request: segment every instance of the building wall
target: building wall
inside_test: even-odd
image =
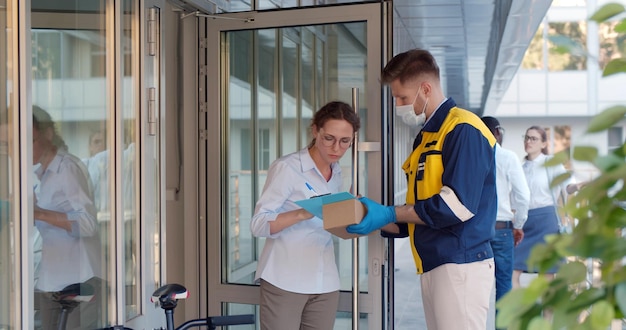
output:
[[[497,117],[506,130],[503,146],[516,152],[521,160],[525,154],[522,137],[529,126],[536,125],[549,129],[553,133],[556,126],[565,126],[570,128],[571,136],[570,146],[592,146],[597,148],[600,153],[606,153],[610,147],[608,132],[587,135],[586,131],[591,118],[611,106],[626,104],[626,94],[623,89],[626,84],[626,74],[619,74],[602,78],[602,65],[609,59],[600,43],[614,37],[607,30],[588,20],[596,10],[609,1],[588,1],[558,0],[554,1],[538,31],[535,41],[535,52],[527,51],[525,59],[511,83],[498,108],[493,116]],[[592,177],[598,172],[587,164],[572,162],[572,168],[577,178],[583,181]],[[565,35],[566,39],[556,39],[563,36],[554,26],[575,23],[579,29],[568,30],[571,34]],[[564,44],[570,45],[569,54],[561,55],[553,52],[554,48]],[[580,67],[563,69],[557,66],[560,61],[577,62]],[[614,123],[623,141],[626,128],[626,121]],[[618,47],[612,58],[623,56],[624,46],[619,47],[619,38]],[[552,133],[551,146],[553,151],[556,142]],[[624,0],[614,2],[626,3]]]

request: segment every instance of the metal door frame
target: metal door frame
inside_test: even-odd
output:
[[[367,141],[380,142],[380,151],[367,152],[368,165],[368,177],[381,177],[380,181],[368,181],[368,191],[361,193],[377,200],[387,200],[386,184],[387,176],[383,171],[388,168],[387,147],[388,116],[383,105],[383,90],[378,80],[388,47],[385,20],[390,5],[385,2],[344,6],[345,10],[338,6],[291,9],[287,15],[285,11],[249,12],[219,14],[223,19],[199,18],[200,41],[206,40],[206,59],[198,58],[199,66],[206,68],[206,77],[220,77],[211,79],[214,84],[200,85],[198,90],[207,94],[198,96],[201,104],[205,100],[205,109],[220,109],[220,111],[199,111],[207,116],[206,127],[198,127],[206,134],[199,150],[199,219],[206,224],[206,233],[200,241],[200,253],[206,252],[206,259],[201,258],[201,269],[207,269],[206,288],[202,288],[200,300],[209,302],[207,308],[200,308],[200,313],[220,315],[222,302],[249,304],[259,304],[259,287],[222,284],[222,269],[214,265],[222,265],[221,246],[221,202],[222,162],[218,160],[204,164],[200,160],[220,155],[224,134],[222,130],[222,106],[224,82],[220,75],[224,70],[220,61],[223,32],[240,30],[362,21],[367,22],[367,84],[366,99],[361,101],[368,108],[368,122],[372,123],[361,133]],[[368,239],[368,287],[370,292],[359,294],[359,313],[369,313],[369,329],[385,329],[386,307],[386,242],[376,232]],[[352,311],[351,292],[343,291],[340,298],[339,311]],[[217,214],[220,221],[209,221],[209,209],[214,220]]]

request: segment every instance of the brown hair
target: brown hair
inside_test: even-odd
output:
[[[381,83],[388,84],[396,80],[403,84],[408,81],[412,81],[422,75],[430,75],[439,80],[440,72],[435,59],[429,51],[421,49],[414,49],[399,54],[393,57],[387,64],[383,70],[381,76]]]
[[[311,122],[311,127],[317,127],[318,129],[323,127],[328,120],[344,120],[351,124],[354,132],[358,131],[360,127],[360,119],[358,115],[349,104],[339,101],[331,101],[318,110],[314,115]],[[315,143],[315,137],[308,146],[310,149]]]
[[[535,130],[540,134],[542,143],[543,142],[547,142],[547,135],[546,131],[542,128],[538,126],[535,125],[530,127],[525,131],[527,132],[530,130]],[[546,155],[548,154],[548,150],[547,146],[543,148],[542,148],[541,152]]]
[[[54,123],[50,115],[44,110],[38,106],[34,105],[33,108],[33,128],[41,132],[45,131],[47,129],[52,129],[53,131],[52,144],[59,148],[63,149],[67,151],[68,147],[64,141],[58,133]]]

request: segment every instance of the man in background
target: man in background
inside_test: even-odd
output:
[[[504,131],[497,119],[489,116],[483,116],[482,120],[493,134],[497,142],[495,148],[496,170],[496,183],[498,204],[495,229],[495,235],[491,241],[491,246],[494,254],[496,286],[496,301],[510,291],[512,287],[513,259],[514,247],[524,238],[523,226],[527,218],[530,198],[530,193],[520,161],[514,152],[501,147]]]

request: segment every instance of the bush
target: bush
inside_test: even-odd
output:
[[[626,318],[626,240],[624,236],[626,224],[626,142],[621,147],[601,156],[595,147],[574,147],[572,156],[575,160],[592,164],[601,174],[583,187],[578,194],[570,199],[564,207],[565,211],[579,221],[570,234],[552,235],[546,237],[546,243],[535,247],[530,255],[529,262],[540,270],[540,274],[565,259],[569,261],[560,267],[555,279],[551,281],[540,275],[527,287],[513,290],[498,302],[499,311],[496,323],[498,328],[519,329],[607,329],[613,320]],[[594,117],[589,124],[588,133],[603,132],[626,117],[626,106],[613,106]],[[590,19],[598,23],[606,21],[626,12],[623,5],[614,3],[603,6]],[[603,70],[603,76],[626,73],[626,58],[618,58],[610,61]],[[568,156],[564,153],[558,153],[546,166],[566,162]],[[615,32],[626,34],[626,19],[622,19],[615,27]],[[594,267],[593,281],[587,277],[589,263]],[[561,177],[554,180],[553,186],[566,178]]]

